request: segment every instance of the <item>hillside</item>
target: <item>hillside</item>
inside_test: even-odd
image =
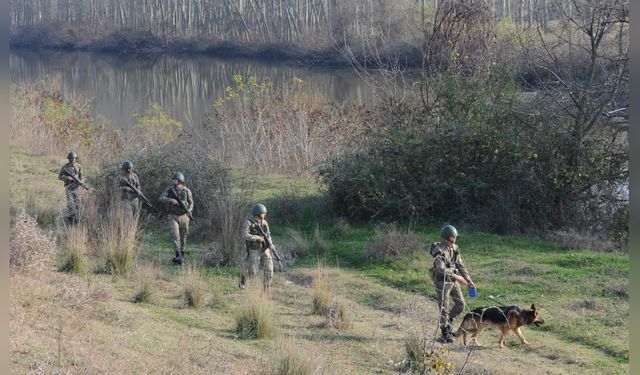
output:
[[[140,233],[135,268],[127,277],[95,272],[103,258],[92,248],[87,249],[85,271],[79,274],[59,272],[54,257],[45,262],[42,270],[12,269],[10,277],[10,369],[12,373],[142,373],[249,374],[277,373],[283,357],[298,358],[322,374],[383,374],[404,372],[406,337],[425,332],[439,359],[455,364],[452,373],[479,374],[602,374],[628,374],[629,310],[629,264],[627,254],[596,252],[562,247],[534,238],[501,236],[461,231],[460,248],[481,294],[475,299],[468,298],[466,310],[495,303],[486,298],[492,294],[498,301],[527,307],[533,302],[542,309],[546,323],[542,328],[526,327],[523,331],[531,346],[525,347],[510,333],[503,351],[498,346],[498,332],[489,328],[478,337],[482,347],[464,348],[460,339],[439,352],[442,345],[431,341],[437,334],[437,307],[431,282],[425,278],[431,259],[427,252],[418,252],[396,261],[369,263],[362,254],[376,236],[374,226],[325,223],[318,229],[328,248],[323,256],[331,290],[343,304],[351,327],[327,328],[328,318],[312,314],[313,280],[319,269],[314,258],[299,259],[287,266],[284,272],[275,273],[270,302],[265,302],[273,312],[275,335],[272,339],[241,339],[235,331],[237,315],[253,292],[237,290],[238,270],[230,267],[198,268],[206,301],[199,309],[186,307],[182,295],[188,267],[182,270],[171,263],[171,247],[167,233],[151,224]],[[10,164],[12,216],[22,207],[31,205],[30,212],[39,213],[40,226],[55,230],[55,217],[63,203],[62,188],[54,175],[63,161],[32,156],[12,148]],[[439,239],[437,227],[417,227],[412,230],[426,243]],[[273,227],[276,242],[285,254],[292,241],[286,229]],[[193,265],[204,255],[209,243],[192,243],[189,256]],[[145,303],[132,302],[145,280],[150,281],[151,298]],[[291,223],[306,236],[313,232],[306,225]],[[266,199],[277,190],[256,193]]]

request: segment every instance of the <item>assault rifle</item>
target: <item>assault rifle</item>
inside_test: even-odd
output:
[[[184,202],[179,196],[175,190],[175,187],[171,187],[173,188],[169,189],[169,194],[172,195],[172,198],[176,199],[181,209],[185,211],[191,222],[195,223],[192,212],[188,210]]]
[[[62,170],[64,175],[68,176],[72,178],[74,182],[86,189],[88,191],[90,190],[89,187],[88,187],[70,172],[70,171],[63,167]]]
[[[149,207],[149,208],[153,209],[153,207],[149,201],[139,189],[135,187],[125,179],[120,180],[128,187],[132,189],[137,195],[139,197],[143,200],[143,202],[147,204]]]
[[[271,250],[279,264],[281,269],[285,269],[282,263],[282,258],[273,244],[272,240],[269,234],[266,233],[260,224],[257,225],[259,231],[261,235],[264,239],[266,244]]]

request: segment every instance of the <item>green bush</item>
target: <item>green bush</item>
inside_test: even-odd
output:
[[[628,202],[620,202],[618,189],[628,181],[628,156],[623,141],[615,141],[615,131],[605,127],[581,140],[579,149],[569,121],[559,124],[558,113],[547,113],[548,103],[532,101],[525,103],[510,73],[496,71],[485,77],[467,78],[445,73],[433,79],[430,87],[438,98],[437,106],[426,108],[421,105],[403,105],[379,109],[379,122],[370,126],[364,135],[362,145],[347,154],[339,155],[321,169],[320,174],[328,187],[328,196],[337,215],[360,220],[472,224],[479,229],[502,233],[573,227],[606,233],[624,241],[624,217]],[[525,110],[528,115],[525,122],[521,115]]]

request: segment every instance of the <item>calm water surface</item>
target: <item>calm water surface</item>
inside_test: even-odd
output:
[[[158,102],[173,117],[188,125],[199,125],[206,117],[216,99],[224,96],[225,88],[233,84],[232,77],[238,73],[246,77],[255,76],[259,82],[268,81],[275,90],[281,91],[291,83],[295,76],[305,82],[307,92],[314,96],[322,97],[334,102],[342,103],[346,102],[369,105],[374,103],[374,97],[363,81],[350,69],[326,69],[297,67],[284,64],[240,59],[223,59],[205,56],[177,56],[173,55],[149,56],[114,55],[85,52],[10,51],[9,61],[11,83],[34,83],[46,78],[52,79],[67,98],[81,96],[90,99],[94,114],[105,118],[111,127],[127,129],[135,123],[134,113],[144,113],[151,102]]]

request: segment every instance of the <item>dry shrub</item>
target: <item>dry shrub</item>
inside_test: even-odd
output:
[[[310,255],[311,246],[308,240],[298,231],[293,228],[289,227],[286,229],[289,239],[288,244],[292,257],[305,257]]]
[[[182,293],[183,301],[186,306],[197,309],[205,305],[207,301],[206,289],[207,285],[200,271],[197,267],[191,265],[183,268],[181,275],[181,282],[183,289]]]
[[[250,280],[237,316],[236,317],[236,323],[235,332],[240,338],[247,339],[258,339],[275,337],[276,332],[276,328],[274,320],[274,308],[272,303],[267,294],[260,292],[261,288],[255,278]]]
[[[328,242],[323,238],[318,224],[316,224],[310,238],[305,238],[302,233],[290,227],[287,230],[289,241],[289,246],[292,258],[302,257],[306,257],[312,254],[319,256],[326,254],[329,250],[330,246]]]
[[[46,232],[39,228],[35,218],[27,214],[24,210],[20,210],[12,220],[9,233],[9,253],[10,267],[18,269],[26,269],[41,270],[52,261],[56,252],[56,244],[55,235],[51,232]]]
[[[83,225],[74,225],[66,228],[63,251],[58,269],[60,271],[80,274],[84,272],[85,267],[87,236],[87,228]]]
[[[10,143],[37,155],[57,156],[64,155],[71,149],[75,150],[81,155],[83,160],[101,161],[114,154],[119,147],[122,140],[118,132],[107,127],[102,123],[97,121],[92,114],[90,97],[76,96],[69,98],[60,91],[59,82],[52,80],[44,80],[35,84],[24,84],[12,86],[10,91],[11,109],[10,115],[11,135]]]
[[[403,372],[412,371],[421,374],[427,374],[431,373],[442,374],[452,374],[455,367],[453,363],[445,361],[448,354],[448,349],[443,347],[436,347],[426,340],[424,335],[419,332],[410,332],[405,340],[405,349],[406,357],[403,363]]]
[[[326,315],[327,319],[326,327],[328,328],[340,330],[347,330],[351,329],[353,325],[350,312],[347,307],[346,303],[343,299],[335,297],[329,308]]]
[[[323,161],[352,147],[357,131],[371,114],[362,107],[355,105],[338,105],[322,101],[307,94],[304,89],[304,82],[295,78],[287,90],[286,98],[271,90],[265,84],[239,75],[234,76],[235,87],[227,87],[227,97],[218,100],[212,113],[200,133],[208,136],[207,141],[219,160],[225,160],[233,167],[264,171],[304,174]],[[259,153],[245,151],[256,149],[257,145],[264,145]]]
[[[430,329],[431,320],[426,314],[424,303],[416,299],[412,301],[404,307],[407,314],[411,317],[410,322],[412,323],[407,328],[404,342],[405,354],[405,358],[400,364],[401,372],[406,373],[431,374],[429,373],[444,374],[452,374],[455,366],[452,362],[446,361],[449,354],[447,347],[436,347],[435,341],[440,329],[434,331]]]
[[[543,234],[543,238],[544,238],[562,247],[591,250],[596,251],[612,252],[619,249],[613,241],[607,240],[586,232],[578,232],[574,230],[556,230]]]
[[[423,247],[423,242],[419,236],[410,230],[403,231],[397,228],[396,224],[382,224],[376,228],[373,243],[368,246],[365,250],[365,254],[366,258],[372,261],[389,261],[399,259],[417,252]]]
[[[333,295],[330,285],[330,281],[327,269],[324,266],[323,262],[318,262],[314,271],[313,284],[312,311],[315,315],[326,316],[329,312]]]
[[[208,246],[204,253],[202,258],[203,264],[209,267],[216,267],[226,264],[227,260],[225,253],[220,246],[218,242],[214,242]]]

